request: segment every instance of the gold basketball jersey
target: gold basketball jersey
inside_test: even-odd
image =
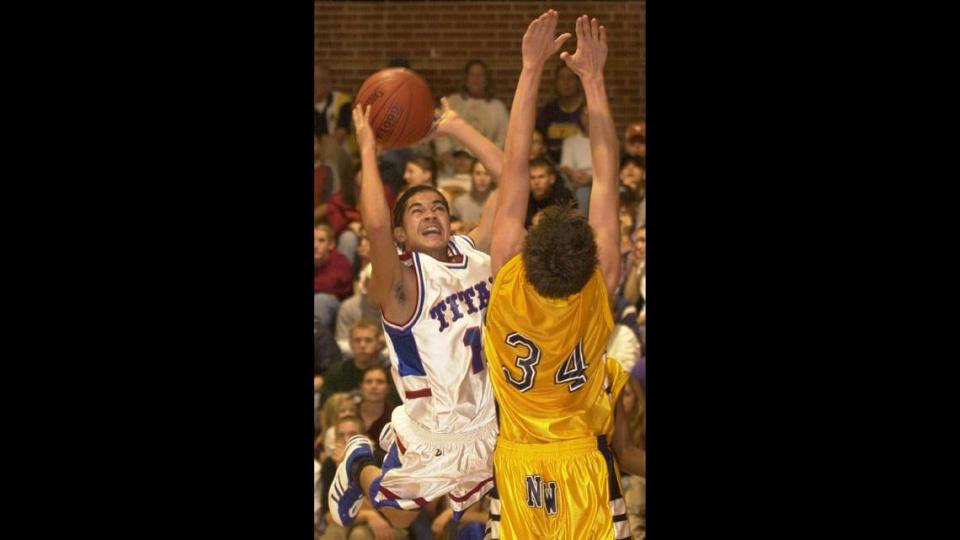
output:
[[[496,276],[484,322],[483,345],[490,371],[489,375],[499,406],[501,439],[518,443],[546,443],[612,434],[614,400],[625,383],[627,375],[617,360],[606,358],[605,351],[609,335],[614,325],[602,274],[597,269],[579,293],[563,299],[545,298],[538,294],[527,279],[522,257],[518,254],[505,264]]]

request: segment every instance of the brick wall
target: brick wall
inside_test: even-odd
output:
[[[557,32],[574,32],[575,16],[585,13],[596,18],[607,27],[609,51],[605,75],[618,135],[622,135],[628,121],[645,118],[645,1],[538,2],[520,1],[441,2],[435,1],[337,2],[316,0],[315,5],[315,58],[331,68],[335,89],[355,92],[366,77],[385,66],[393,58],[405,58],[427,80],[436,98],[458,91],[463,81],[463,68],[468,59],[483,59],[490,68],[498,97],[510,108],[520,67],[520,43],[527,24],[546,9],[553,8],[561,14]],[[553,98],[553,64],[549,64],[541,85],[540,105]],[[572,52],[575,48],[575,37],[564,47]]]

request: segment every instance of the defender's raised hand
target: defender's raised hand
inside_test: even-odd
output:
[[[523,67],[528,68],[542,67],[549,58],[559,50],[563,43],[573,36],[568,32],[554,38],[558,16],[556,11],[551,9],[541,15],[530,23],[522,39],[522,53]]]
[[[581,78],[591,78],[602,77],[608,50],[606,34],[606,30],[595,18],[591,19],[586,15],[581,15],[576,22],[577,48],[573,56],[567,52],[561,53],[561,58],[571,70]]]

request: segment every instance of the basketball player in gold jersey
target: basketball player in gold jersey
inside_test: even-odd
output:
[[[522,40],[522,66],[509,122],[501,187],[494,221],[499,228],[491,244],[491,269],[495,277],[483,331],[483,344],[499,409],[500,433],[494,456],[495,482],[487,537],[509,539],[592,539],[615,540],[630,538],[618,472],[611,451],[611,442],[625,470],[640,471],[646,458],[635,448],[626,448],[622,430],[614,437],[614,407],[627,376],[618,362],[604,354],[613,322],[609,301],[620,275],[617,162],[618,146],[604,84],[603,69],[607,54],[606,29],[584,15],[576,20],[577,50],[573,55],[563,52],[560,59],[581,78],[586,98],[594,175],[590,200],[589,221],[571,208],[550,207],[527,233],[524,222],[529,190],[528,158],[537,96],[544,64],[571,35],[566,33],[554,38],[558,14],[551,9],[530,24]]]

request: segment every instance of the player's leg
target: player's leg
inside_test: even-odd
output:
[[[370,489],[375,480],[381,476],[382,472],[375,460],[372,441],[364,435],[356,435],[347,442],[343,460],[338,467],[329,495],[329,505],[334,521],[341,525],[351,525],[359,512],[360,505],[364,496],[371,500]],[[395,528],[406,528],[417,518],[418,510],[406,510],[384,506],[379,509]]]

